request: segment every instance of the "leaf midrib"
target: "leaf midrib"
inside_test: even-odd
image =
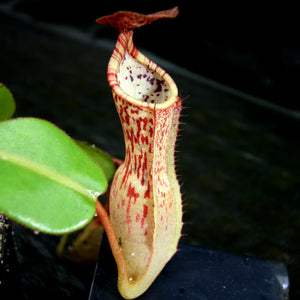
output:
[[[7,161],[11,163],[22,167],[31,171],[39,174],[53,181],[63,185],[68,188],[78,193],[87,198],[94,203],[97,199],[97,196],[101,194],[86,188],[81,184],[71,179],[70,178],[52,170],[43,165],[37,163],[27,158],[24,158],[20,156],[5,152],[6,151],[0,151],[0,160]]]

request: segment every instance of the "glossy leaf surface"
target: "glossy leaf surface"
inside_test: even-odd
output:
[[[11,93],[4,85],[0,83],[0,121],[2,121],[10,118],[13,114],[15,110],[15,102]]]
[[[98,165],[63,132],[58,128],[50,123],[42,120],[29,118],[11,120],[0,123],[0,211],[19,222],[34,229],[44,232],[56,234],[62,234],[76,230],[87,224],[94,216],[97,197],[107,189],[107,182],[102,170]]]

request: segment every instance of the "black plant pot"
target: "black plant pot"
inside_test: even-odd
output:
[[[253,300],[261,299],[268,300],[279,300],[288,299],[289,287],[289,281],[286,266],[282,263],[258,259],[246,256],[236,255],[214,250],[204,249],[199,247],[183,244],[179,244],[179,250],[173,258],[167,265],[146,293],[142,295],[139,299],[199,299],[238,300],[242,299]],[[110,250],[106,236],[104,236],[100,252],[98,263],[96,267],[94,279],[90,294],[89,300],[96,300],[103,299],[107,300],[122,299],[117,289],[117,272],[115,263]]]

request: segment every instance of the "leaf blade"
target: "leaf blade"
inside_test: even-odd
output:
[[[14,99],[11,93],[7,87],[5,87],[1,82],[0,84],[0,121],[2,121],[8,119],[14,114],[16,106],[15,103]]]
[[[43,232],[59,234],[73,231],[80,228],[92,218],[95,212],[95,204],[97,197],[107,189],[107,182],[103,173],[96,163],[63,132],[51,123],[41,120],[30,118],[8,120],[0,124],[0,208],[4,213],[27,226],[34,228]]]
[[[68,189],[64,186],[45,177],[40,178],[36,173],[32,174],[30,169],[21,170],[21,167],[7,161],[1,164],[0,171],[2,174],[3,168],[8,168],[15,180],[13,181],[10,180],[11,176],[6,173],[7,176],[1,178],[1,211],[6,215],[18,222],[26,226],[40,231],[45,233],[62,234],[76,230],[84,226],[90,221],[94,214],[94,205],[91,201],[87,201],[83,195]],[[29,199],[33,196],[40,201],[35,201],[35,209],[31,209],[32,203]],[[57,207],[65,213],[61,214],[57,213]],[[34,193],[27,187],[32,187],[35,189]],[[69,204],[72,203],[72,210],[68,209]],[[23,191],[16,194],[16,190]],[[35,184],[38,180],[39,184]]]
[[[114,163],[109,155],[100,149],[93,145],[88,145],[90,144],[80,141],[75,141],[79,147],[80,146],[102,169],[107,179],[107,182],[111,180],[115,172],[116,168]]]
[[[92,201],[94,200],[96,193],[93,194],[91,191],[85,188],[81,185],[77,183],[69,178],[44,167],[34,162],[24,159],[24,158],[12,155],[6,152],[0,151],[0,156],[2,160],[6,160],[9,161],[13,166],[13,164],[17,165],[22,168],[31,170],[36,173],[47,178],[63,185],[81,194]]]

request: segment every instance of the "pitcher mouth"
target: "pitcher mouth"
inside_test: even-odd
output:
[[[170,94],[170,88],[167,83],[163,78],[153,71],[147,68],[132,57],[126,49],[118,71],[118,82],[121,88],[129,95],[139,101],[144,102],[155,104],[159,104],[168,101]]]
[[[171,106],[175,103],[178,96],[177,86],[171,77],[160,67],[136,49],[132,41],[132,32],[128,32],[120,35],[111,59],[108,66],[108,79],[114,93],[121,97],[123,99],[135,105],[152,108],[161,109]]]

